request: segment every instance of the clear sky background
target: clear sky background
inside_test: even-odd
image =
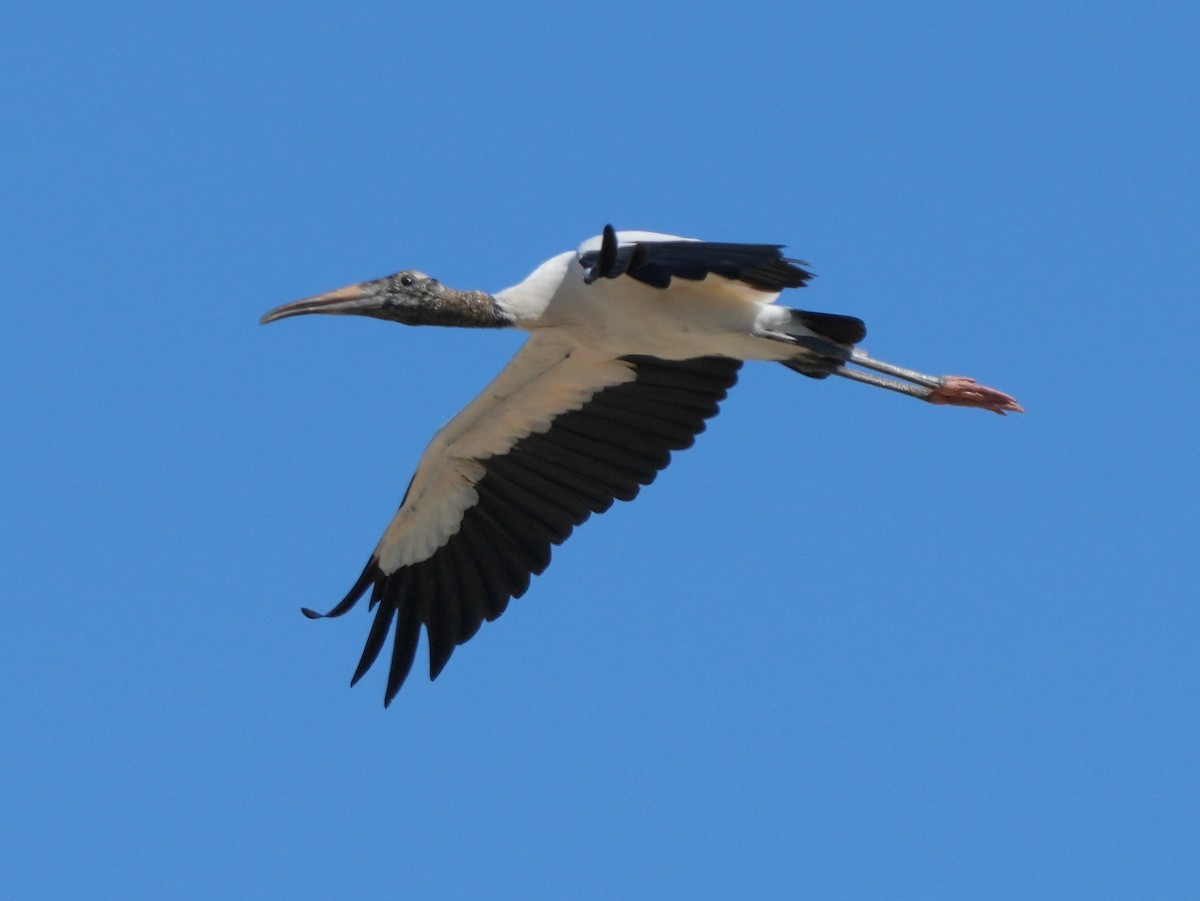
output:
[[[1200,888],[1197,331],[1200,327],[1200,16],[1194,3],[610,3],[15,4],[0,14],[0,380],[4,628],[0,629],[0,877],[6,897],[1195,897]],[[348,589],[395,508],[425,442],[505,363],[521,337],[315,318],[259,327],[264,310],[300,296],[415,266],[457,287],[501,289],[608,223],[720,240],[786,243],[820,275],[791,304],[864,317],[872,354],[934,372],[966,373],[1015,394],[1029,409],[1023,418],[935,408],[849,382],[812,382],[776,366],[748,366],[719,418],[640,498],[582,526],[523,598],[455,655],[436,684],[419,670],[385,712],[382,671],[347,689],[370,618],[307,622],[298,607],[327,608]]]

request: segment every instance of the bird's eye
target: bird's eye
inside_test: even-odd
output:
[[[401,276],[400,281],[401,286],[410,286],[414,283],[415,279],[410,275],[406,274]]]

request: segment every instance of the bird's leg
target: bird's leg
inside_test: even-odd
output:
[[[832,370],[833,374],[902,393],[936,404],[982,408],[1003,415],[1007,412],[1025,412],[1015,399],[1006,393],[979,384],[970,378],[959,376],[933,376],[871,358],[865,351],[854,349],[850,356],[849,363],[894,377],[890,378],[850,369],[844,364]]]

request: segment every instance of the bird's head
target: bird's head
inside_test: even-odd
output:
[[[260,320],[262,324],[297,315],[318,314],[362,315],[411,325],[424,324],[436,318],[439,308],[444,302],[447,290],[439,281],[415,270],[407,270],[379,279],[350,285],[283,305],[268,312]]]

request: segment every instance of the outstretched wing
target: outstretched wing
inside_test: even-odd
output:
[[[689,447],[736,380],[741,361],[719,357],[674,361],[638,356],[604,359],[550,339],[534,336],[485,391],[441,430],[424,453],[406,496],[359,578],[345,598],[324,616],[341,616],[370,591],[369,607],[377,609],[352,685],[373,665],[391,634],[393,642],[385,705],[395,697],[413,665],[422,624],[428,635],[431,679],[437,677],[456,647],[471,639],[485,620],[495,620],[549,563],[551,546],[562,543],[589,515],[607,510],[615,500],[630,500],[668,464],[671,451]]]
[[[711,274],[742,282],[762,292],[777,293],[786,288],[803,287],[814,275],[801,267],[802,261],[784,258],[781,245],[724,243],[707,242],[641,232],[617,232],[608,224],[599,239],[592,239],[580,247],[578,258],[585,271],[585,281],[590,284],[599,278],[615,278],[625,275],[654,287],[667,288],[674,277],[690,280],[701,280]]]

